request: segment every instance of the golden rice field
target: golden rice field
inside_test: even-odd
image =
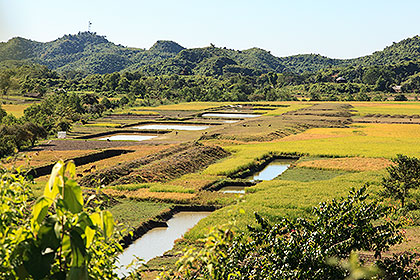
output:
[[[5,105],[1,105],[1,106],[6,112],[15,116],[15,117],[19,117],[23,116],[24,112],[24,110],[32,104],[7,104]]]
[[[410,156],[420,156],[420,125],[398,124],[364,124],[345,128],[316,128],[310,129],[300,134],[286,137],[276,142],[256,143],[250,144],[225,146],[233,155],[207,168],[204,172],[206,174],[220,174],[220,175],[233,173],[243,166],[249,165],[257,158],[261,157],[270,152],[283,153],[296,153],[337,157],[376,157],[390,158],[394,157],[398,154],[404,154]]]
[[[382,158],[371,158],[353,157],[347,158],[333,158],[304,161],[297,163],[295,167],[301,167],[321,169],[332,170],[358,171],[370,171],[381,170],[387,167],[392,163],[390,160]]]
[[[420,102],[391,102],[393,103],[387,102],[382,102],[378,103],[370,102],[355,102],[350,104],[354,106],[354,108],[361,117],[367,114],[378,114],[401,115],[420,115]]]
[[[255,225],[254,211],[258,213],[274,222],[285,217],[289,218],[306,217],[310,216],[312,208],[316,206],[322,201],[328,201],[334,198],[347,196],[349,191],[354,187],[359,188],[367,182],[375,183],[379,183],[381,178],[385,173],[382,171],[369,171],[371,172],[350,173],[336,177],[332,179],[324,181],[302,182],[279,180],[265,181],[250,188],[252,191],[244,197],[238,199],[238,204],[225,207],[213,213],[207,218],[202,220],[192,229],[184,237],[193,239],[200,238],[204,236],[210,228],[216,225],[230,224],[240,230],[245,230],[248,225]],[[378,184],[373,184],[368,191],[374,193],[379,190]]]

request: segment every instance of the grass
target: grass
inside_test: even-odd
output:
[[[144,183],[140,184],[131,184],[119,185],[111,187],[113,189],[123,191],[135,191],[141,189],[147,189],[151,192],[155,192],[184,193],[192,193],[196,192],[192,189],[186,188],[182,186],[163,183]]]
[[[111,212],[114,218],[118,223],[122,223],[126,228],[134,228],[138,226],[142,223],[159,214],[164,210],[169,208],[172,204],[162,203],[156,203],[144,201],[139,201],[128,199],[121,199],[118,204],[107,209]]]
[[[307,182],[318,181],[329,180],[339,176],[349,173],[345,171],[333,170],[324,170],[309,168],[302,168],[296,167],[294,168],[290,168],[283,173],[278,179],[283,180],[290,181]]]
[[[371,193],[379,189],[378,185],[383,172],[370,172],[350,173],[334,177],[329,180],[306,182],[279,180],[266,181],[251,187],[252,191],[236,204],[222,208],[201,221],[185,235],[185,238],[192,240],[203,237],[211,226],[232,223],[239,230],[246,230],[247,225],[255,225],[254,212],[257,212],[263,216],[274,222],[278,221],[283,218],[311,217],[312,208],[316,206],[323,201],[328,201],[334,198],[346,196],[353,187],[358,188],[367,182],[374,183],[370,188]]]

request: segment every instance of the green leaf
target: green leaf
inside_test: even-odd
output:
[[[71,267],[80,267],[84,265],[86,260],[86,256],[87,252],[86,251],[85,244],[80,234],[77,230],[72,230],[70,233],[71,250],[71,254],[72,258],[71,261]]]
[[[103,223],[103,227],[105,238],[106,239],[112,236],[114,229],[114,221],[111,212],[110,212],[106,210],[101,212],[102,221]]]
[[[64,190],[63,199],[68,210],[72,212],[73,213],[78,213],[82,211],[83,207],[83,198],[82,191],[79,185],[73,180],[67,180],[64,186]]]
[[[35,228],[35,225],[39,225],[47,215],[49,206],[51,205],[52,201],[45,197],[40,197],[35,204],[33,208],[32,215],[31,224],[32,228]]]
[[[88,280],[88,273],[86,265],[81,267],[71,267],[67,277],[66,279],[69,280]]]
[[[64,165],[63,161],[60,160],[55,164],[53,168],[49,179],[44,190],[44,196],[51,199],[53,201],[59,192],[58,186],[63,184],[63,180],[59,174],[62,170]]]
[[[91,244],[95,235],[96,231],[90,228],[91,227],[86,227],[85,230],[86,242],[86,246],[87,248],[90,247]]]
[[[66,163],[66,169],[65,171],[74,178],[76,175],[76,167],[73,161],[70,161]]]

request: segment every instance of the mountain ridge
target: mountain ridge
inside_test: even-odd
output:
[[[187,74],[218,75],[233,74],[256,75],[271,72],[281,73],[286,72],[298,73],[318,71],[330,67],[360,65],[364,66],[394,64],[420,59],[420,35],[405,39],[366,56],[350,59],[335,59],[317,54],[302,54],[284,57],[276,57],[266,50],[259,48],[252,48],[244,50],[236,50],[212,46],[188,49],[173,41],[159,40],[147,50],[139,48],[131,48],[115,44],[104,37],[91,32],[80,32],[74,35],[66,35],[50,42],[43,43],[19,37],[15,37],[6,42],[0,42],[0,62],[15,60],[41,64],[57,71],[76,71],[88,74],[102,74],[123,71],[142,71],[151,75],[168,74]]]

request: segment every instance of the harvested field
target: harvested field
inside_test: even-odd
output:
[[[227,156],[228,152],[217,146],[206,146],[195,143],[188,143],[175,146],[155,154],[144,157],[116,166],[111,167],[99,172],[94,173],[84,177],[81,181],[82,186],[93,180],[105,185],[112,184],[124,184],[133,183],[152,182],[156,181],[161,182],[176,178],[188,173],[196,172],[204,168],[213,163],[217,160]]]
[[[58,151],[81,150],[92,150],[113,148],[120,147],[124,147],[136,145],[143,145],[143,143],[136,141],[111,141],[89,140],[50,140],[42,143],[30,149],[30,151]]]
[[[372,171],[379,170],[383,169],[387,167],[391,164],[390,160],[383,158],[370,158],[354,157],[349,158],[338,158],[324,159],[309,161],[300,162],[295,166],[299,167],[303,167],[321,169],[334,170],[357,171]]]
[[[108,195],[115,197],[122,197],[133,198],[143,200],[159,201],[172,202],[187,202],[196,196],[193,194],[187,193],[165,192],[153,192],[148,189],[140,189],[132,191],[126,190],[105,189],[103,192]]]

